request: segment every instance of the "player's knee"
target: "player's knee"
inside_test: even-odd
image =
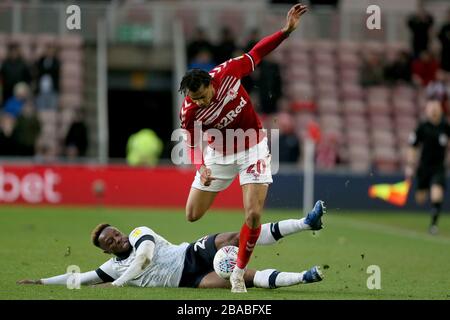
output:
[[[259,225],[260,225],[261,212],[260,211],[253,208],[251,208],[246,210],[246,221],[247,225],[253,227],[253,228],[258,226]]]
[[[197,210],[188,208],[187,210],[186,208],[186,218],[189,222],[193,222],[198,220],[202,216],[200,213],[199,215]]]

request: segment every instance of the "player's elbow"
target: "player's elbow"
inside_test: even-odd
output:
[[[139,254],[141,255],[137,255],[135,258],[136,265],[140,266],[139,267],[139,269],[143,270],[150,264],[150,260],[147,256],[146,254]]]

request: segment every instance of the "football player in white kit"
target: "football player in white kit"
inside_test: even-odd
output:
[[[93,285],[103,283],[109,283],[113,286],[162,287],[224,288],[231,288],[230,282],[220,277],[214,272],[213,263],[214,257],[218,249],[230,245],[239,246],[239,232],[220,233],[206,236],[190,244],[185,242],[175,246],[146,226],[136,228],[127,236],[114,227],[108,224],[100,224],[92,231],[92,243],[107,253],[115,256],[95,270],[81,273],[79,279],[81,285]],[[247,287],[274,288],[321,281],[323,277],[320,266],[315,266],[308,270],[300,272],[280,272],[274,269],[258,270],[247,269],[244,276]],[[322,230],[321,216],[325,213],[323,202],[318,201],[306,218],[298,219],[289,219],[274,223],[265,223],[256,244],[265,245],[273,244],[285,236],[305,230]],[[73,274],[69,273],[52,277],[35,280],[19,280],[19,284],[67,285],[69,277]]]

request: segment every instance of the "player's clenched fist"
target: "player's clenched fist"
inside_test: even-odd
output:
[[[210,185],[213,180],[215,180],[217,179],[212,176],[211,170],[206,167],[207,166],[202,165],[199,170],[201,183],[205,186],[210,186]]]

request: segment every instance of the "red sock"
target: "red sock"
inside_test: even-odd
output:
[[[239,250],[238,254],[237,265],[240,269],[244,269],[247,265],[249,261],[258,238],[260,234],[261,229],[261,225],[254,229],[249,228],[245,222],[241,229],[240,233]]]

